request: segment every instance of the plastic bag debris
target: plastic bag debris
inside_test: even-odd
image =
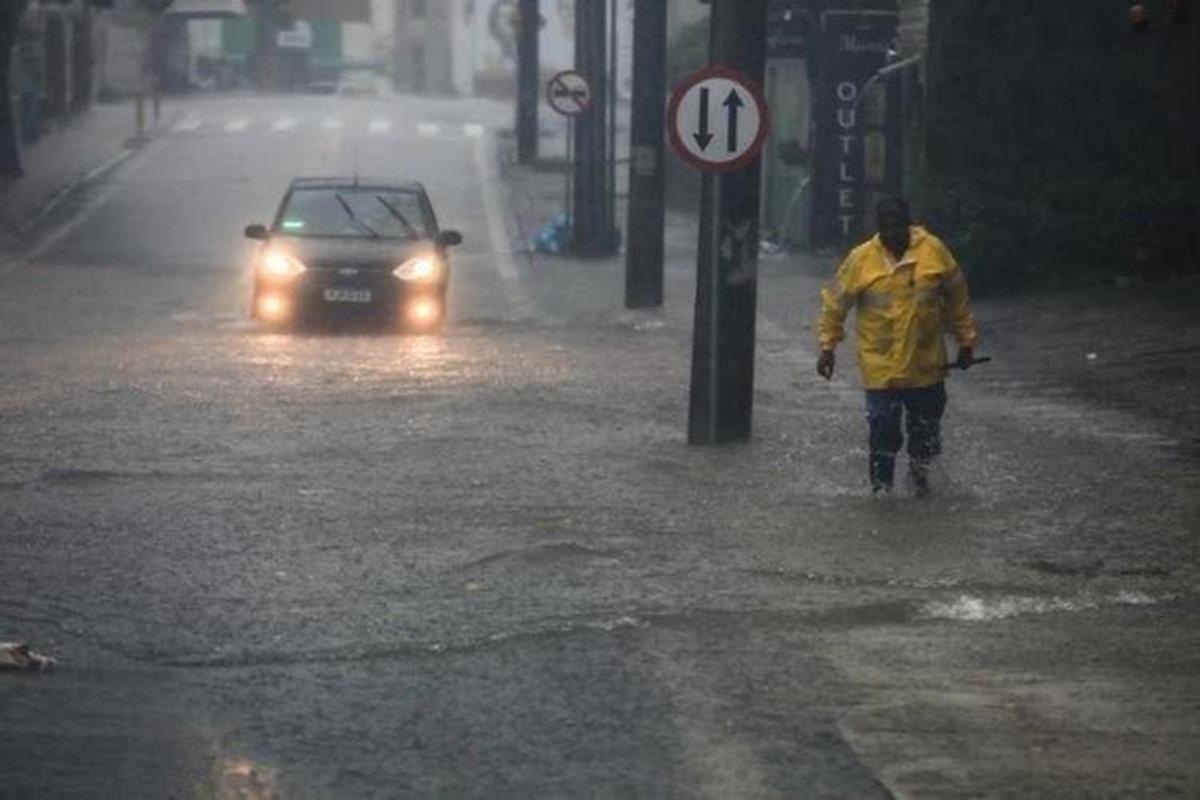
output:
[[[565,253],[570,245],[571,235],[571,223],[569,217],[564,214],[560,214],[548,222],[536,235],[532,243],[534,251],[539,253],[557,255]]]
[[[51,670],[58,663],[53,658],[31,651],[27,643],[0,642],[0,670],[39,671]]]

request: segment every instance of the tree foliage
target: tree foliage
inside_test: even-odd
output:
[[[1034,5],[1015,14],[1007,3],[977,4],[956,0],[934,0],[932,5],[926,157],[927,169],[919,204],[926,216],[957,248],[978,286],[1000,289],[1089,277],[1110,279],[1113,273],[1200,270],[1196,220],[1200,215],[1200,27],[1161,29],[1140,39],[1130,36],[1123,13],[1103,13],[1089,0],[1064,0]]]

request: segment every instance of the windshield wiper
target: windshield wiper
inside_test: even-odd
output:
[[[354,224],[374,238],[380,238],[380,234],[368,225],[357,218],[349,204],[340,193],[334,193],[335,198],[342,207],[348,216]]]
[[[398,209],[397,209],[381,195],[376,195],[376,199],[388,210],[391,215],[405,227],[408,233],[411,238],[420,238],[415,228]]]

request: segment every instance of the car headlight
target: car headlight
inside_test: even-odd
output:
[[[422,255],[410,259],[393,270],[395,277],[408,282],[432,282],[441,276],[441,262],[433,255]]]
[[[306,271],[306,266],[295,257],[283,251],[272,249],[265,252],[260,263],[260,271],[267,277],[278,279],[288,279],[296,277]]]

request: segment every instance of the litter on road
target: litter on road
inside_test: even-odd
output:
[[[58,663],[53,658],[31,651],[27,643],[0,642],[0,670],[33,671],[44,671],[52,669]]]

